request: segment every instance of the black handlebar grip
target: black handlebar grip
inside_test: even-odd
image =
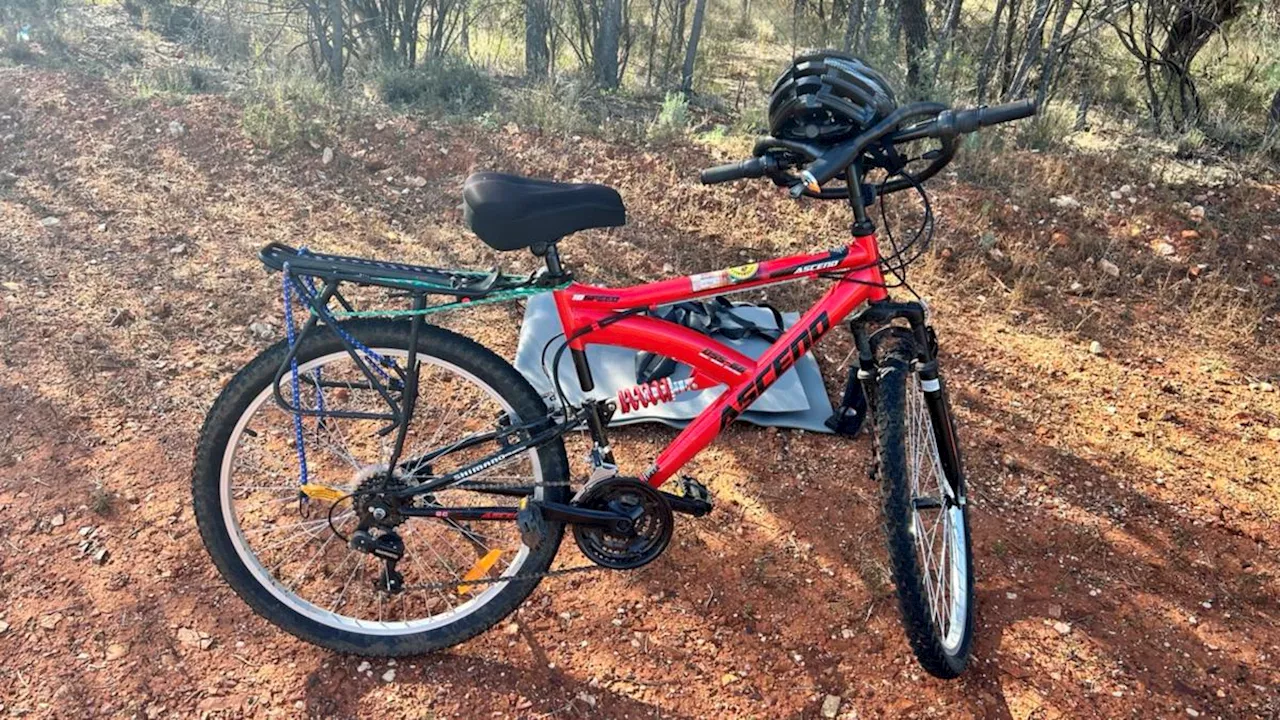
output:
[[[713,184],[748,178],[759,178],[764,174],[766,160],[762,157],[756,157],[734,163],[718,166],[702,170],[700,174],[700,183],[705,184]]]
[[[953,112],[956,131],[960,133],[968,133],[976,131],[980,127],[984,127],[1029,117],[1037,115],[1038,109],[1034,100],[1029,99],[995,106],[963,110]]]

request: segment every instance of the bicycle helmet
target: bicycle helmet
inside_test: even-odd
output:
[[[859,58],[833,50],[823,50],[798,56],[775,83],[770,95],[768,114],[770,132],[775,138],[811,142],[838,142],[853,136],[878,122],[896,109],[896,101],[889,83],[884,76]]]

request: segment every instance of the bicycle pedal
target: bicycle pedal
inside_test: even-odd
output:
[[[712,498],[707,488],[693,478],[686,476],[682,476],[679,481],[681,492],[680,496],[664,492],[663,493],[674,511],[698,517],[704,516],[710,513],[713,508]]]
[[[536,501],[531,502],[527,497],[521,499],[516,516],[516,524],[521,536],[523,544],[532,550],[536,550],[545,539],[548,533],[547,526],[540,507]]]

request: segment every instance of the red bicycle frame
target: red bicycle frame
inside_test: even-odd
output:
[[[692,368],[691,390],[726,385],[727,389],[707,408],[690,422],[640,477],[657,488],[718,436],[722,430],[753,403],[833,326],[838,324],[865,303],[887,299],[874,233],[855,237],[852,244],[822,253],[794,256],[624,288],[609,288],[573,283],[553,294],[570,350],[580,359],[588,344],[612,345],[662,354]],[[653,308],[692,299],[709,297],[818,276],[839,274],[838,281],[756,360],[708,336],[667,320],[645,315],[617,316],[621,312],[638,308]],[[575,363],[584,391],[593,389],[583,360]]]

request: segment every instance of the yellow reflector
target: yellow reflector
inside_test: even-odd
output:
[[[311,499],[319,500],[329,502],[336,502],[348,494],[341,490],[313,483],[308,483],[300,486],[301,491]]]
[[[478,580],[486,576],[490,569],[496,564],[502,553],[500,549],[493,549],[477,560],[476,564],[463,576],[463,582]],[[457,586],[457,592],[461,595],[470,593],[474,586],[467,584],[461,584]]]

